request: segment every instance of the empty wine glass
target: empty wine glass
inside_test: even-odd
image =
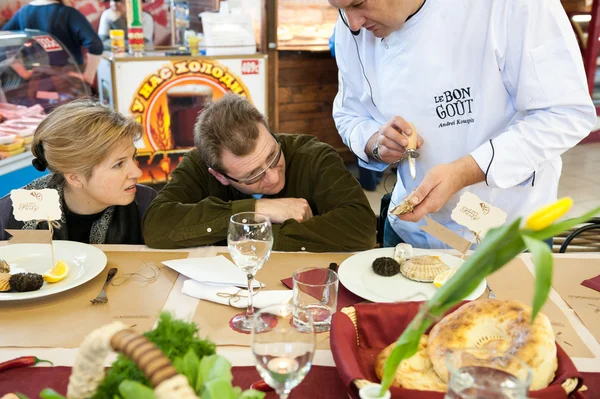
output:
[[[247,275],[248,281],[248,306],[245,314],[237,315],[232,319],[231,324],[236,330],[249,332],[252,331],[254,311],[253,304],[253,282],[256,272],[262,267],[269,257],[273,243],[272,227],[269,217],[265,215],[253,212],[245,212],[231,215],[227,239],[229,252],[235,264]]]
[[[316,337],[311,313],[303,309],[295,309],[294,305],[288,304],[281,304],[262,308],[255,316],[251,342],[258,372],[265,382],[275,390],[281,399],[286,399],[290,393],[304,378],[310,369],[316,345]],[[265,321],[269,327],[264,327]],[[298,319],[302,323],[295,323]]]

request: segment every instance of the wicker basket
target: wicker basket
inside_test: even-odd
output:
[[[357,339],[357,345],[359,345],[358,330],[358,322],[355,307],[347,307],[340,310],[349,317],[352,322],[357,333],[356,335]],[[578,378],[569,378],[564,381],[561,385],[566,392],[567,396],[574,392],[577,387],[579,383]],[[374,383],[370,381],[362,379],[356,379],[352,382],[359,390],[366,386]],[[578,390],[582,392],[587,389],[584,385]]]
[[[109,353],[113,351],[121,353],[133,360],[150,381],[154,389],[157,399],[198,399],[198,397],[190,386],[186,377],[178,373],[169,360],[154,344],[141,335],[127,328],[123,323],[115,322],[95,330],[84,339],[75,361],[69,381],[67,392],[67,399],[83,399],[88,398],[94,394],[104,377],[104,363]]]

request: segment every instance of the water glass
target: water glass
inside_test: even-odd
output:
[[[240,331],[250,332],[253,328],[254,313],[253,302],[253,283],[254,277],[257,272],[269,258],[273,242],[272,226],[268,216],[253,212],[244,212],[231,216],[227,235],[228,249],[233,261],[246,275],[248,279],[248,306],[245,314],[238,315],[233,318],[231,323],[234,328]]]
[[[263,380],[276,391],[281,399],[286,399],[291,391],[304,379],[311,367],[316,345],[316,340],[311,312],[301,309],[296,309],[289,303],[266,307],[257,312],[254,319],[254,326],[251,339],[252,351],[256,361],[256,367]],[[295,323],[296,317],[302,323]],[[265,321],[268,327],[264,327]]]
[[[332,316],[335,312],[337,308],[338,289],[339,281],[337,273],[334,271],[326,268],[308,267],[296,271],[293,275],[293,303],[297,309],[305,309],[312,313],[313,320],[316,332],[325,332],[330,330]]]
[[[463,349],[459,350],[452,350],[447,354],[446,363],[449,374],[448,390],[445,399],[526,399],[532,376],[532,372],[528,365],[512,355],[506,353],[488,349]]]

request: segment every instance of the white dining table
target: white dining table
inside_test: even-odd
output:
[[[595,358],[572,358],[579,372],[600,372],[600,344],[573,311],[553,288],[550,293],[550,297],[565,314],[574,327],[578,334],[593,354]],[[52,361],[55,366],[72,366],[78,351],[78,348],[62,348],[2,347],[0,336],[0,362],[8,359],[35,354],[35,356]],[[163,310],[173,313],[176,317],[187,321],[192,320],[199,300],[181,293],[183,283],[189,278],[179,275],[164,305]],[[235,366],[254,366],[254,361],[250,347],[230,346],[217,346],[217,352],[225,357]],[[179,252],[189,252],[189,257],[202,257],[215,256],[220,252],[227,252],[227,247],[201,247],[173,250]],[[95,245],[103,251],[156,251],[165,252],[165,250],[156,250],[140,245]],[[320,366],[335,366],[331,350],[317,350],[314,359],[314,364]],[[576,254],[556,254],[557,257],[600,259],[600,253],[578,253]],[[520,255],[532,272],[534,268],[531,258],[528,254]],[[116,357],[116,353],[106,359],[106,367],[110,366]],[[6,242],[0,242],[0,246],[6,245]]]

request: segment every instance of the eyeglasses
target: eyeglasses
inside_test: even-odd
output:
[[[240,184],[251,185],[256,183],[263,179],[266,173],[269,169],[273,168],[278,164],[281,157],[282,151],[282,147],[278,140],[274,137],[277,143],[278,149],[276,154],[267,167],[257,174],[252,177],[245,179],[236,179],[231,177],[224,173],[222,173],[226,178],[236,183]]]

